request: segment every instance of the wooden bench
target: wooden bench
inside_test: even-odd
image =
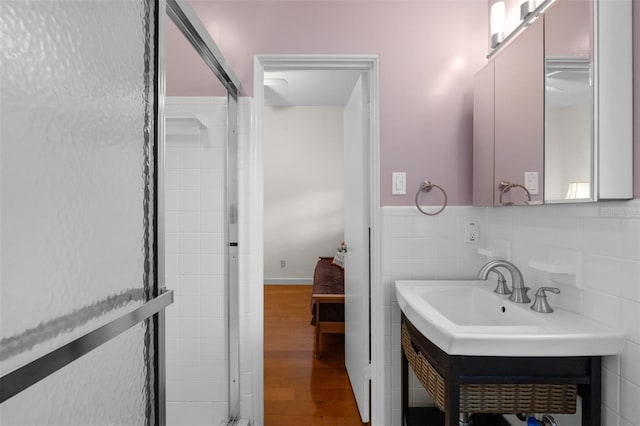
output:
[[[333,257],[320,257],[317,264],[314,272],[313,287],[311,299],[311,309],[312,317],[311,324],[315,325],[314,354],[314,358],[320,358],[321,354],[320,345],[320,335],[324,333],[344,334],[345,330],[344,325],[344,270],[340,267],[332,264]]]

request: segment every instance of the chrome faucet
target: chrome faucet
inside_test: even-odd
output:
[[[478,273],[478,277],[481,279],[486,280],[489,273],[496,268],[502,267],[508,270],[511,274],[512,288],[511,295],[509,296],[509,300],[516,303],[528,303],[532,300],[526,295],[529,288],[524,286],[524,280],[521,271],[511,262],[504,260],[492,260],[483,266]]]

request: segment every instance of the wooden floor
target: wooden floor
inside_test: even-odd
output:
[[[314,328],[310,323],[310,305],[311,285],[266,285],[264,296],[265,323],[264,338],[264,364],[265,426],[312,425],[349,426],[358,426],[362,425],[344,365],[344,335],[323,335],[321,343],[322,353],[321,359],[313,359],[313,346]]]

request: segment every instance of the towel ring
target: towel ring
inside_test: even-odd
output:
[[[523,185],[506,181],[501,181],[498,187],[500,191],[499,204],[502,205],[513,205],[513,202],[506,203],[506,204],[502,201],[504,193],[508,192],[512,188],[517,187],[522,189],[527,193],[528,202],[531,202],[531,195],[528,189]]]
[[[415,196],[415,202],[416,206],[420,212],[426,215],[430,216],[434,216],[440,213],[444,210],[447,205],[448,198],[446,192],[443,188],[438,185],[434,184],[427,180],[420,184],[420,186]],[[434,187],[439,189],[442,193],[444,197],[444,203],[440,209],[432,213],[427,212],[422,209],[419,204],[419,196],[421,192],[430,192]]]

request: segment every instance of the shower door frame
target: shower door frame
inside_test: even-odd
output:
[[[237,125],[238,103],[240,91],[240,81],[230,67],[206,28],[187,0],[166,0],[166,12],[205,63],[227,90],[227,129],[224,188],[225,188],[225,264],[224,273],[226,284],[226,294],[228,346],[229,424],[236,424],[240,417],[240,313],[239,264],[238,183],[238,138]],[[160,232],[164,239],[165,231],[163,226]],[[162,250],[163,257],[165,253],[163,245]]]

